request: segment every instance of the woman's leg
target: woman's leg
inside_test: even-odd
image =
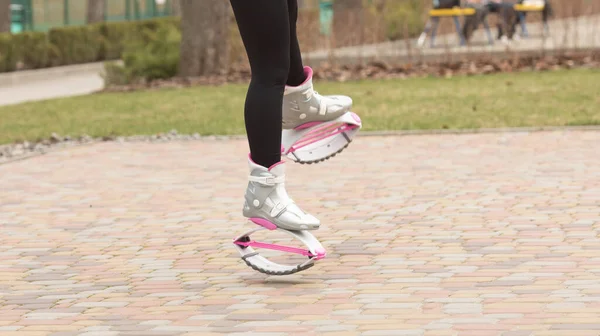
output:
[[[352,105],[352,99],[344,96],[322,96],[313,90],[312,75],[312,69],[303,66],[301,53],[297,36],[297,31],[298,5],[297,0],[283,0],[288,2],[289,30],[290,48],[289,52],[290,62],[290,67],[284,95],[283,108],[283,128],[288,129],[292,129],[303,124],[316,121],[320,122],[332,120],[340,116],[349,111]]]
[[[290,70],[288,76],[287,85],[292,86],[300,86],[306,79],[299,43],[297,36],[298,5],[297,0],[287,0],[288,4],[288,9],[290,28]]]
[[[249,181],[244,198],[243,215],[258,224],[270,228],[274,226],[289,230],[313,230],[319,228],[320,220],[300,209],[288,195],[284,185],[285,178],[283,161],[281,160],[282,116],[283,96],[290,69],[290,27],[287,0],[230,0],[251,67],[252,75],[245,103],[245,120],[250,150],[249,168],[250,172]]]
[[[265,167],[269,167],[281,160],[282,107],[284,91],[290,68],[290,26],[288,12],[288,4],[286,0],[231,0],[232,7],[247,54],[251,68],[252,76],[248,90],[245,105],[245,123],[251,156],[254,162]]]

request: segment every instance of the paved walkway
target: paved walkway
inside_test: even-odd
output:
[[[102,78],[104,70],[104,66],[102,62],[74,65],[7,73],[0,73],[0,106],[5,105],[10,105],[32,101],[36,101],[64,97],[68,97],[88,94],[102,90],[104,87],[104,79]]]
[[[0,166],[0,334],[4,336],[54,335],[189,335],[232,334],[259,335],[500,335],[505,336],[600,335],[600,132],[563,132],[385,137],[360,137],[345,153],[331,161],[315,166],[288,165],[288,189],[297,202],[324,221],[324,227],[316,233],[329,252],[328,258],[304,273],[288,277],[266,277],[246,267],[231,246],[233,236],[251,227],[241,217],[241,200],[246,180],[245,141],[200,141],[158,144],[108,143],[70,149]]]
[[[99,91],[104,88],[104,80],[99,74],[89,73],[82,73],[84,74],[72,75],[56,78],[50,78],[16,85],[7,87],[0,87],[0,105],[10,105],[34,101],[83,95],[85,95]]]

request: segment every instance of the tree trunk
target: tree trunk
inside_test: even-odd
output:
[[[363,0],[337,0],[333,2],[333,35],[334,47],[338,47],[355,45],[363,43],[364,36],[364,25]]]
[[[87,0],[87,23],[89,24],[99,22],[103,22],[105,19],[105,0]]]
[[[223,0],[181,0],[182,19],[181,24],[182,35],[180,59],[180,76],[189,77],[211,75],[225,72],[229,64],[229,45],[228,41],[231,15],[229,1]]]
[[[10,32],[11,28],[11,16],[10,5],[11,1],[9,0],[0,0],[0,33],[5,32]]]
[[[181,14],[181,0],[172,0],[171,3],[171,9],[170,9],[173,16],[180,16]]]

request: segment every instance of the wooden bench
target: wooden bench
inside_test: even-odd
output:
[[[424,29],[417,42],[420,48],[424,45],[428,34],[431,30],[431,47],[435,47],[435,39],[437,30],[442,17],[452,17],[455,25],[456,30],[460,40],[460,46],[465,45],[466,42],[461,29],[461,25],[459,19],[461,17],[476,15],[476,10],[472,8],[455,7],[451,9],[433,9],[429,11],[429,18]],[[483,23],[485,29],[490,43],[493,44],[493,38],[486,18]]]
[[[519,19],[523,38],[529,36],[528,31],[526,25],[526,16],[525,14],[530,12],[537,13],[542,13],[545,8],[544,4],[537,5],[539,4],[532,5],[534,4],[514,4],[514,9],[519,16]],[[544,26],[544,34],[549,34],[549,27],[547,22],[543,22]]]

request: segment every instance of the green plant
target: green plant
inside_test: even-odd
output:
[[[407,37],[412,37],[417,36],[422,32],[425,23],[422,18],[422,14],[425,10],[425,6],[422,0],[405,0],[401,1],[395,0],[366,0],[365,4],[371,13],[383,19],[385,25],[386,37],[391,40],[401,39]]]
[[[123,53],[123,59],[126,78],[130,81],[137,79],[152,80],[170,78],[176,76],[178,72],[179,64],[181,34],[179,29],[171,25],[161,25],[155,30],[147,28],[142,30],[140,38],[127,44]]]
[[[12,37],[15,45],[15,50],[17,58],[23,63],[23,67],[27,69],[34,69],[47,67],[49,65],[50,57],[57,54],[56,48],[50,44],[45,33],[39,32],[22,32],[24,33],[17,34]]]
[[[130,83],[130,80],[126,70],[122,65],[117,62],[113,61],[108,61],[104,63],[104,71],[103,78],[106,86],[121,85],[125,85]]]
[[[4,72],[15,71],[17,64],[17,58],[15,54],[14,45],[14,41],[11,34],[7,33],[0,33],[0,72]]]
[[[25,32],[17,34],[0,34],[0,72],[7,72],[14,71],[18,68],[30,69],[108,60],[115,60],[121,58],[126,49],[131,51],[131,44],[137,48],[151,42],[155,47],[162,43],[151,33],[160,30],[179,31],[180,17],[166,17],[140,21],[124,22],[105,22],[96,24],[53,28],[46,33],[42,32]],[[173,44],[171,38],[165,47],[171,48]],[[173,59],[172,54],[166,59]]]
[[[96,24],[101,34],[104,38],[100,46],[99,55],[102,60],[112,60],[120,58],[125,48],[128,44],[142,42],[146,44],[148,36],[145,32],[146,30],[155,31],[166,26],[179,29],[180,23],[180,17],[165,17],[146,20],[130,22],[105,22]]]
[[[86,25],[84,26],[64,27],[52,28],[48,33],[48,39],[51,44],[56,46],[58,50],[57,54],[53,55],[55,58],[51,60],[52,65],[64,65],[98,61],[100,58],[100,52],[104,39],[98,25]]]
[[[132,35],[133,27],[131,22],[105,22],[96,24],[103,38],[99,51],[99,58],[103,60],[112,60],[120,58],[124,48],[125,41]]]

